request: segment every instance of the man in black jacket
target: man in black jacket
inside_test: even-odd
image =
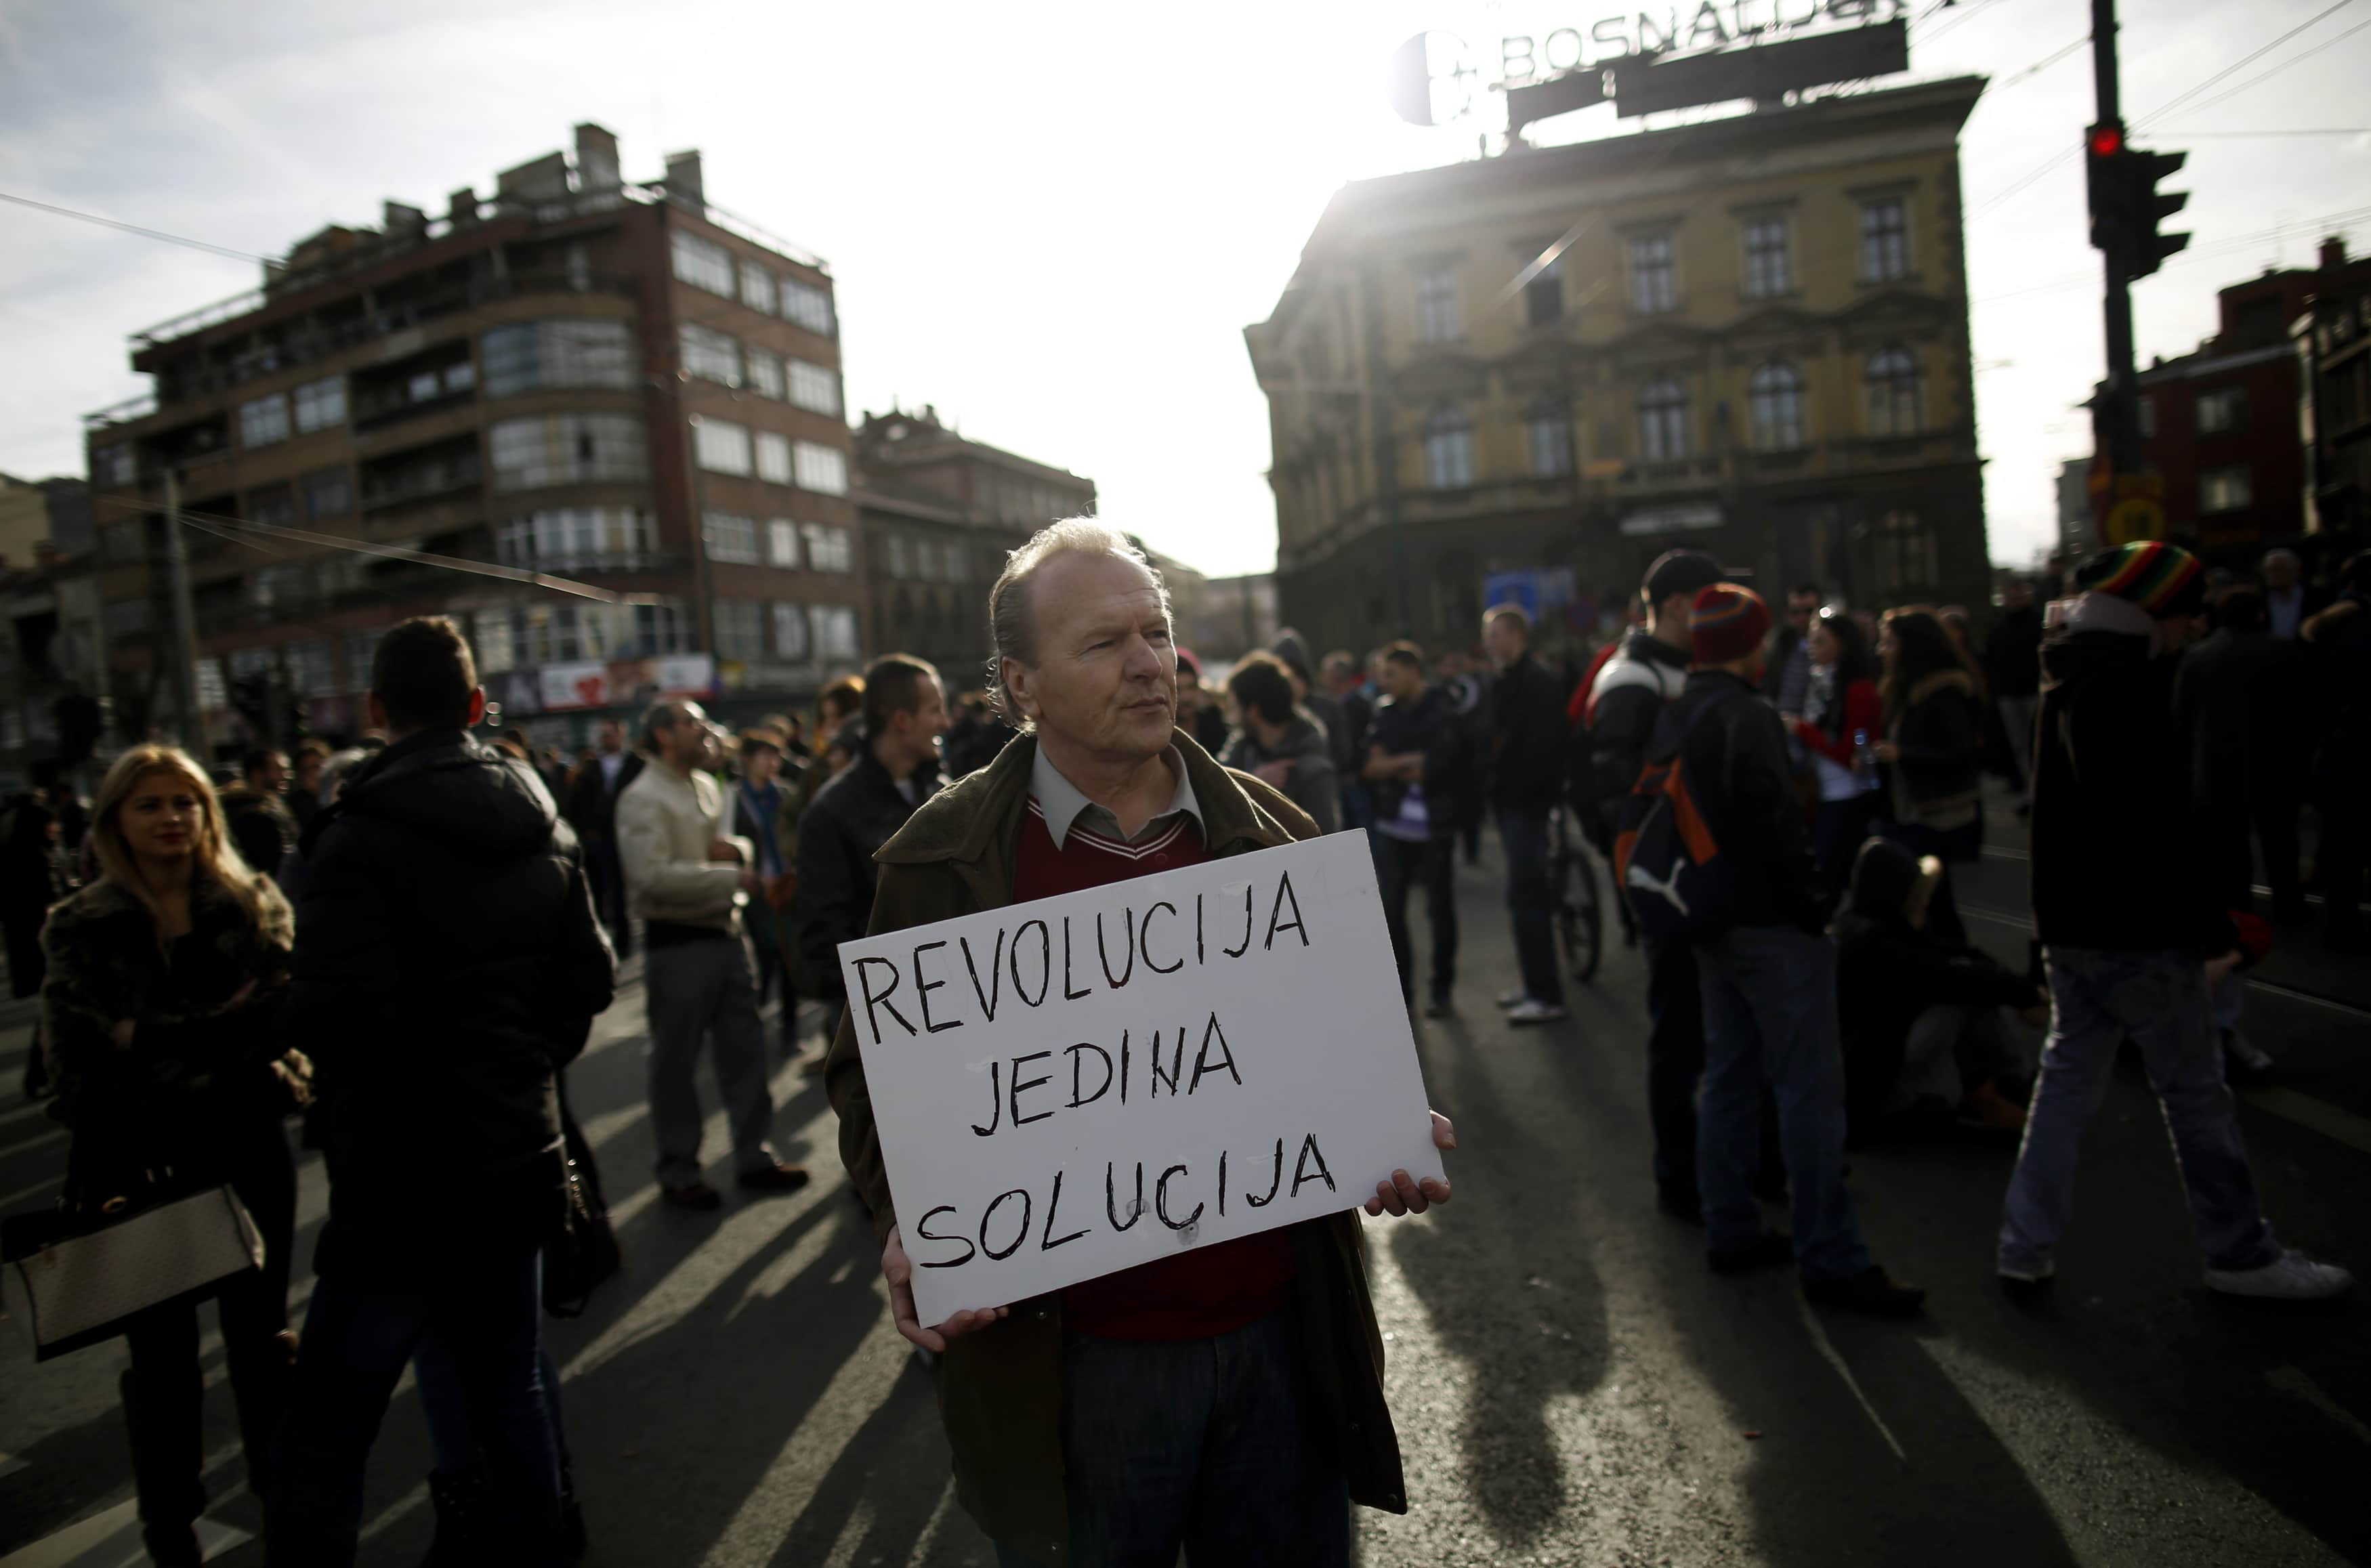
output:
[[[240,781],[221,794],[226,830],[249,869],[276,882],[283,857],[298,841],[297,823],[282,798],[290,776],[287,755],[273,747],[251,748],[242,758]]]
[[[1549,878],[1548,815],[1559,797],[1567,736],[1565,686],[1530,652],[1531,618],[1521,607],[1500,605],[1485,615],[1484,641],[1499,674],[1491,693],[1489,787],[1507,862],[1508,899],[1522,986],[1499,998],[1511,1024],[1530,1026],[1567,1017],[1553,931],[1555,895]]]
[[[1695,594],[1729,575],[1712,557],[1699,550],[1670,550],[1651,563],[1641,588],[1648,622],[1629,631],[1615,656],[1600,668],[1584,709],[1583,726],[1574,736],[1569,781],[1577,813],[1602,849],[1610,850],[1621,808],[1640,774],[1648,744],[1661,713],[1686,686],[1691,654],[1690,618]],[[1644,943],[1648,979],[1648,1102],[1654,1140],[1653,1167],[1660,1207],[1676,1217],[1694,1222],[1701,1214],[1696,1175],[1696,1090],[1704,1061],[1701,995],[1694,951],[1688,943],[1648,940]]]
[[[561,1518],[558,1443],[539,1369],[538,1251],[561,1221],[566,1200],[555,1074],[584,1046],[592,1019],[611,1004],[615,962],[595,917],[578,846],[533,769],[468,738],[485,709],[468,645],[448,619],[406,620],[383,637],[374,658],[370,715],[392,741],[316,820],[304,843],[307,872],[283,1027],[317,1064],[317,1124],[330,1182],[330,1209],[270,1505],[269,1562],[309,1568],[353,1561],[366,1457],[395,1385],[420,1338],[433,1332],[449,1348],[463,1381],[503,1562],[557,1562]]]
[[[1684,692],[1659,721],[1648,756],[1657,762],[1674,756],[1729,876],[1735,897],[1727,928],[1694,939],[1705,1019],[1704,1078],[1698,1128],[1698,1172],[1711,1267],[1725,1274],[1796,1259],[1806,1296],[1814,1301],[1888,1315],[1915,1312],[1924,1290],[1896,1283],[1870,1260],[1843,1175],[1845,1124],[1834,948],[1824,933],[1823,905],[1781,721],[1758,692],[1766,666],[1767,607],[1751,590],[1723,582],[1697,594],[1691,617],[1694,668]],[[1765,1079],[1775,1092],[1794,1223],[1793,1238],[1765,1228],[1752,1187],[1760,1150],[1760,1090]]]
[[[613,719],[601,721],[597,736],[598,753],[590,763],[581,766],[571,779],[563,812],[582,844],[597,911],[621,961],[632,952],[631,921],[616,834],[616,811],[619,799],[647,765],[642,753],[626,748],[622,726]]]
[[[908,654],[888,654],[875,661],[864,674],[862,709],[864,741],[852,765],[825,784],[801,817],[797,852],[797,883],[790,913],[806,986],[837,1021],[835,1005],[846,1002],[837,948],[867,931],[879,874],[873,856],[940,787],[940,738],[950,726],[943,687],[934,667]]]
[[[2034,732],[2041,679],[2040,649],[2043,629],[2041,610],[2034,604],[2033,585],[2026,578],[2012,577],[2004,583],[2001,611],[1986,638],[1983,660],[1986,682],[1997,707],[2026,798],[2019,811],[2029,811],[2033,767]]]
[[[1413,952],[1405,912],[1410,888],[1420,882],[1425,889],[1431,941],[1430,987],[1425,1011],[1431,1018],[1451,1012],[1458,935],[1454,892],[1453,849],[1463,802],[1470,788],[1472,762],[1465,727],[1448,693],[1427,683],[1421,650],[1404,640],[1384,650],[1381,676],[1387,698],[1376,709],[1363,776],[1374,790],[1374,826],[1381,894],[1405,1000],[1413,1006]]]
[[[2033,1288],[2054,1275],[2054,1247],[2071,1215],[2071,1187],[2083,1129],[2103,1097],[2122,1040],[2137,1043],[2164,1112],[2191,1204],[2210,1290],[2283,1300],[2329,1297],[2349,1287],[2349,1274],[2280,1246],[2261,1213],[2210,1021],[2208,990],[2238,963],[2237,939],[2211,863],[2196,850],[2187,741],[2173,719],[2177,656],[2194,635],[2204,605],[2202,566],[2188,551],[2151,540],[2103,551],[2077,571],[2078,594],[2045,644],[2031,842],[2032,903],[2048,965],[2054,1014],[1998,1239],[1996,1270],[2011,1288]]]

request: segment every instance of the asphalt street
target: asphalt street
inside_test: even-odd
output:
[[[1879,1323],[1808,1309],[1786,1274],[1718,1279],[1705,1270],[1700,1234],[1654,1211],[1644,1115],[1642,969],[1617,942],[1563,1025],[1510,1031],[1488,999],[1514,980],[1494,847],[1461,870],[1463,948],[1456,1017],[1417,1025],[1431,1100],[1458,1123],[1454,1204],[1428,1217],[1367,1225],[1413,1511],[1357,1518],[1359,1561],[1379,1565],[1842,1563],[2322,1563],[2370,1561],[2371,1292],[2319,1310],[2251,1308],[2204,1292],[2162,1123],[2136,1068],[2121,1072],[2084,1151],[2077,1213],[2053,1294],[2037,1307],[2005,1300],[1989,1270],[2009,1149],[1969,1144],[1855,1152],[1853,1183],[1878,1258],[1933,1292],[1923,1321]],[[840,1177],[820,1083],[785,1064],[774,1078],[781,1149],[818,1173],[805,1192],[690,1216],[657,1204],[643,1092],[642,992],[630,984],[570,1082],[607,1179],[629,1264],[580,1320],[548,1324],[598,1564],[989,1565],[993,1552],[955,1505],[928,1377],[891,1329],[869,1229]],[[2240,1114],[2267,1206],[2284,1239],[2371,1276],[2371,1013],[2308,993],[2289,972],[2250,997],[2248,1028],[2283,1064],[2282,1086],[2247,1096]],[[0,1568],[139,1562],[113,1343],[40,1366],[15,1320],[0,1327]],[[411,1567],[429,1540],[426,1433],[407,1380],[374,1453],[363,1562]],[[258,1563],[217,1339],[207,1339],[209,1480],[224,1564]],[[1959,879],[1975,937],[2022,964],[2023,879],[2013,823],[1998,824],[1995,854]],[[54,1193],[65,1136],[12,1095],[0,1104],[0,1210],[20,1210]],[[23,1009],[0,1018],[0,1071],[13,1090],[30,1023]],[[298,1245],[307,1259],[326,1193],[306,1162]],[[705,1147],[730,1192],[721,1117]]]

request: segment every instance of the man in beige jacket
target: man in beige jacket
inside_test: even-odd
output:
[[[740,907],[760,883],[747,845],[719,836],[722,789],[702,766],[715,741],[706,716],[695,703],[662,702],[644,715],[644,742],[653,761],[619,798],[616,835],[631,907],[645,922],[645,990],[651,1044],[649,1093],[662,1196],[677,1207],[718,1209],[722,1195],[702,1179],[700,1148],[703,1119],[694,1078],[702,1035],[713,1036],[715,1073],[726,1104],[740,1188],[763,1193],[794,1192],[809,1180],[806,1170],[781,1163],[769,1143],[773,1113],[752,963],[743,939]]]

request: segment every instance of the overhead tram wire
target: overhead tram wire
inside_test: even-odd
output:
[[[2248,90],[2294,65],[2320,53],[2371,26],[2371,20],[2366,20],[2274,66],[2259,75],[2203,101],[2188,106],[2192,111],[2203,110]]]
[[[64,207],[0,190],[0,201],[52,214],[233,259],[268,265],[274,264],[274,259]]]

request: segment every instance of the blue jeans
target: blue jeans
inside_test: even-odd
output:
[[[465,1470],[480,1462],[480,1452],[469,1421],[468,1398],[454,1354],[439,1336],[434,1332],[422,1335],[412,1355],[412,1368],[439,1474],[450,1474]],[[555,1455],[565,1456],[566,1448],[560,1374],[547,1346],[538,1350],[538,1364],[541,1387],[552,1430]]]
[[[411,1289],[376,1289],[330,1276],[318,1280],[303,1333],[290,1405],[281,1432],[267,1533],[268,1563],[294,1568],[343,1568],[354,1562],[367,1458],[393,1390],[416,1345],[432,1334],[450,1352],[485,1472],[499,1560],[526,1568],[546,1568],[560,1562],[559,1457],[540,1372],[540,1255],[530,1250],[476,1267],[459,1267],[431,1286]]]
[[[1653,1169],[1658,1185],[1668,1188],[1694,1187],[1697,1179],[1697,1091],[1705,1063],[1704,1000],[1694,949],[1685,942],[1642,938],[1648,970],[1648,1005],[1651,1025],[1648,1043],[1648,1106],[1654,1140]]]
[[[1072,1568],[1175,1568],[1181,1547],[1195,1568],[1348,1568],[1349,1505],[1346,1483],[1305,1373],[1298,1310],[1288,1309],[1228,1334],[1186,1341],[1122,1341],[1072,1332],[1065,1337],[1063,1432]],[[1032,1558],[999,1545],[1000,1568],[1042,1568]]]
[[[2128,1036],[2139,1046],[2151,1086],[2159,1098],[2208,1267],[2242,1270],[2270,1263],[2281,1251],[2261,1212],[2211,1020],[2203,964],[2196,955],[2180,951],[2129,953],[2054,946],[2045,950],[2053,1013],[2017,1164],[2008,1188],[1998,1247],[1998,1266],[2024,1273],[2048,1262],[2071,1214],[2073,1179],[2083,1130],[2105,1094],[2119,1043]]]
[[[1760,1089],[1765,1078],[1775,1096],[1781,1150],[1787,1173],[1797,1258],[1806,1279],[1846,1278],[1865,1272],[1870,1262],[1843,1176],[1845,1122],[1842,1055],[1837,1019],[1835,949],[1828,938],[1787,927],[1739,927],[1695,945],[1704,1010],[1705,1065],[1697,1152],[1699,1181],[1709,1248],[1720,1252],[1751,1244],[1764,1228],[1750,1185],[1760,1160]]]
[[[1553,924],[1556,897],[1550,882],[1547,815],[1502,810],[1498,822],[1507,864],[1507,899],[1511,917],[1516,953],[1525,993],[1537,1002],[1562,1005],[1564,994],[1555,947]]]

